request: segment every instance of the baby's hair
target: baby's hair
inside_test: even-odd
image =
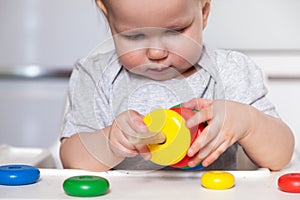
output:
[[[104,5],[106,6],[107,5],[107,1],[106,0],[95,0],[95,3],[97,3],[97,1],[99,1]]]
[[[105,21],[106,17],[103,12],[102,9],[97,6],[97,1],[102,1],[100,2],[104,4],[104,1],[106,0],[91,0],[95,7],[96,9],[97,7],[97,12],[99,16],[99,20],[100,18],[105,20],[102,21],[101,19],[101,21],[103,24],[105,28],[104,30],[106,30],[106,33],[109,33],[110,31],[109,25],[108,24],[106,19]]]
[[[97,3],[97,1],[101,1],[102,4],[106,6],[107,4],[107,0],[95,0],[95,3]],[[211,1],[213,0],[209,0]]]

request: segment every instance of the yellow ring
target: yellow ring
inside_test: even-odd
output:
[[[204,173],[201,178],[202,186],[209,189],[219,190],[223,190],[231,188],[234,186],[235,182],[234,176],[231,173],[222,171],[210,171],[205,173]]]
[[[163,132],[166,136],[166,142],[163,144],[149,144],[148,147],[152,155],[151,161],[160,165],[171,165],[176,163],[180,161],[185,156],[190,145],[191,139],[190,133],[189,129],[185,125],[185,121],[181,115],[174,111],[167,109],[158,109],[151,112],[144,117],[144,122],[148,127],[150,132]]]

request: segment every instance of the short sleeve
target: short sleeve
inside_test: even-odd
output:
[[[274,117],[279,118],[279,116],[275,109],[274,105],[267,99],[267,95],[268,91],[265,85],[262,70],[247,56],[241,53],[233,51],[230,51],[226,56],[221,59],[225,59],[225,62],[219,62],[218,66],[220,66],[219,70],[222,82],[225,92],[225,97],[226,99],[235,101],[251,105],[261,111]]]
[[[104,90],[109,90],[109,86],[103,84],[101,73],[98,66],[100,63],[95,62],[87,60],[83,62],[79,61],[75,64],[69,83],[68,95],[65,112],[63,120],[61,133],[61,137],[69,137],[76,133],[83,132],[93,132],[101,129],[105,127],[110,119],[109,112],[109,96],[107,96],[108,91]]]

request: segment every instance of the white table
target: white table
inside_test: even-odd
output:
[[[149,199],[153,200],[158,199],[183,199],[187,200],[192,199],[206,200],[210,199],[223,200],[234,200],[232,199],[245,200],[271,199],[274,200],[300,200],[300,194],[287,193],[280,191],[277,187],[277,180],[279,176],[285,173],[296,170],[286,170],[279,172],[271,172],[266,169],[261,169],[254,171],[232,171],[236,179],[236,183],[234,187],[228,190],[219,191],[206,189],[201,186],[200,178],[203,173],[195,172],[154,171],[156,172],[144,171],[112,171],[99,173],[76,170],[48,169],[40,169],[41,173],[41,178],[37,183],[29,185],[19,186],[6,186],[0,185],[0,199],[76,199],[76,197],[72,197],[65,194],[62,187],[63,181],[70,176],[81,175],[96,175],[104,177],[108,179],[110,183],[110,191],[105,195],[89,199],[140,199],[144,200]]]
[[[235,186],[228,190],[223,190],[219,191],[202,188],[200,179],[203,172],[183,171],[111,171],[98,173],[79,170],[48,169],[40,168],[41,175],[38,182],[30,185],[18,186],[8,186],[0,185],[0,199],[76,199],[76,197],[71,197],[64,193],[62,186],[64,180],[72,176],[81,175],[95,175],[104,177],[108,179],[110,183],[110,191],[105,195],[93,198],[85,198],[88,199],[123,199],[156,200],[160,199],[185,200],[235,200],[264,200],[268,199],[275,200],[300,200],[300,193],[296,194],[283,192],[278,189],[277,181],[280,176],[287,173],[294,172],[300,173],[300,155],[299,151],[295,151],[292,162],[286,168],[279,172],[271,172],[267,169],[261,169],[249,171],[230,171],[236,177]]]

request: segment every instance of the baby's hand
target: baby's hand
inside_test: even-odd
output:
[[[202,165],[205,167],[212,163],[229,147],[237,141],[244,137],[248,134],[250,127],[249,105],[235,102],[231,101],[221,100],[217,100],[213,101],[204,99],[197,98],[183,104],[181,106],[191,109],[196,109],[199,111],[192,117],[188,120],[186,122],[187,127],[189,128],[201,123],[207,122],[207,126],[198,136],[191,146],[188,151],[188,156],[191,157],[189,164],[191,167],[195,166],[202,161]]]
[[[145,160],[149,160],[151,156],[148,149],[147,145],[132,145],[128,139],[129,136],[134,136],[136,137],[141,134],[149,132],[147,127],[143,121],[143,116],[137,112],[133,110],[129,110],[122,113],[116,117],[112,125],[111,125],[109,137],[112,151],[117,155],[121,157],[131,157],[136,156],[139,152]]]

